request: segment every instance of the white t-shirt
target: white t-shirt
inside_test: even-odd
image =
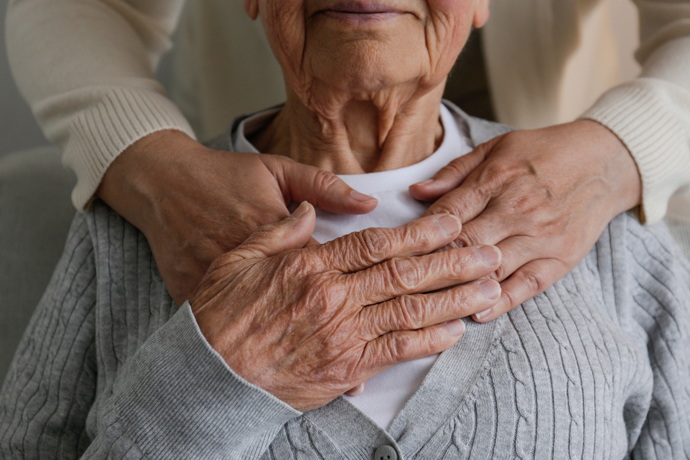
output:
[[[367,215],[340,215],[328,213],[317,209],[316,227],[313,235],[316,240],[323,243],[347,234],[373,227],[397,227],[420,217],[430,205],[411,198],[408,190],[411,185],[430,178],[440,169],[454,159],[472,151],[467,139],[458,126],[459,122],[447,108],[441,105],[441,119],[444,129],[444,140],[437,151],[419,163],[395,170],[365,174],[338,176],[354,189],[378,199],[378,207]],[[375,376],[369,380],[363,393],[357,396],[343,397],[384,429],[388,428],[393,419],[419,387],[439,356],[435,355],[400,364]],[[262,126],[276,114],[278,110],[270,110],[246,119],[239,125],[234,142],[235,151],[258,152],[245,137]]]

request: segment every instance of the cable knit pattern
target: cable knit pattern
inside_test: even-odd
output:
[[[661,459],[689,458],[690,448],[690,270],[660,224],[644,230],[632,216],[618,216],[580,266],[546,292],[490,325],[468,324],[468,336],[490,329],[488,350],[475,356],[472,384],[459,390],[459,396],[439,399],[454,408],[448,419],[438,419],[435,405],[420,414],[411,402],[398,416],[392,427],[405,425],[402,436],[384,432],[341,398],[313,413],[301,414],[235,375],[205,343],[187,306],[179,311],[166,292],[143,235],[98,201],[91,212],[76,218],[64,256],[17,353],[0,398],[0,450],[2,458],[214,458],[363,458],[369,458],[379,444],[395,445],[404,459],[550,458],[620,459],[633,452],[636,458]],[[451,368],[459,355],[475,352],[460,344],[442,356],[419,391],[435,383],[456,392]],[[417,429],[432,428],[429,439],[416,439]]]
[[[317,410],[301,413],[235,374],[204,339],[187,304],[178,310],[166,291],[144,236],[98,200],[88,213],[77,215],[62,259],[21,344],[0,394],[0,458],[53,459],[57,458],[124,459],[371,459],[377,446],[390,445],[406,460],[513,458],[528,459],[685,459],[690,457],[690,267],[662,224],[642,227],[632,215],[617,216],[582,263],[550,289],[490,324],[467,323],[466,333],[456,346],[442,354],[414,396],[384,431],[342,397]]]

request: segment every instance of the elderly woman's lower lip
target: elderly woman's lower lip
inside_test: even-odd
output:
[[[375,22],[390,19],[401,16],[403,13],[395,11],[396,12],[366,13],[345,12],[337,11],[324,11],[323,13],[326,17],[340,21],[350,23],[360,23]]]

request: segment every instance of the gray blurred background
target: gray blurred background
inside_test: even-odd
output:
[[[48,144],[46,140],[35,121],[29,108],[20,95],[12,78],[7,59],[7,52],[5,44],[5,22],[8,0],[0,0],[0,156],[15,151]]]

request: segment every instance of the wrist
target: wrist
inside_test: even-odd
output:
[[[191,151],[205,148],[203,146],[183,132],[175,130],[165,130],[150,134],[140,139],[123,151],[108,168],[96,192],[96,196],[102,200],[136,227],[145,232],[146,222],[156,211],[156,206],[165,192],[170,176],[175,174],[176,166],[189,157]]]
[[[626,146],[616,134],[605,126],[594,120],[588,119],[582,119],[572,122],[586,128],[593,143],[596,147],[593,152],[602,162],[600,174],[605,178],[610,185],[611,203],[611,218],[621,213],[632,209],[642,204],[642,179],[636,163],[632,155]]]

